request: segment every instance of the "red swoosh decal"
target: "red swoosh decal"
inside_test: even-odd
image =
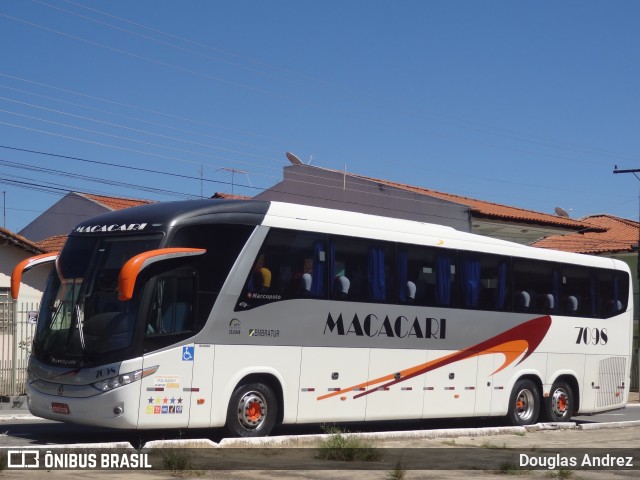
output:
[[[358,398],[376,391],[380,388],[388,387],[458,361],[483,355],[495,353],[502,353],[505,357],[503,364],[491,374],[492,375],[502,370],[511,364],[524,353],[517,366],[532,354],[539,345],[547,333],[551,325],[551,317],[547,315],[526,322],[478,344],[429,362],[412,367],[396,373],[391,374],[318,397],[317,400],[321,400],[350,392],[356,389],[366,388],[383,383],[383,384],[357,394],[353,398]]]

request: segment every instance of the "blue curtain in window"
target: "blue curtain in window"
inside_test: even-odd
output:
[[[451,302],[451,258],[447,255],[440,255],[436,257],[436,304],[443,306],[448,306]]]
[[[334,284],[335,278],[335,244],[332,242],[330,242],[329,247],[329,292],[330,296],[333,295]]]
[[[460,264],[460,271],[463,294],[463,304],[467,307],[477,307],[479,302],[480,288],[481,268],[480,261],[477,259],[462,257]]]
[[[378,301],[382,301],[386,300],[386,286],[385,277],[384,254],[384,249],[375,247],[369,248],[369,267],[368,271],[369,291],[369,296],[371,300]]]
[[[312,296],[318,297],[323,295],[324,291],[324,266],[325,262],[321,261],[321,256],[324,251],[323,242],[317,241],[314,248],[312,282],[310,294]]]
[[[597,308],[597,276],[596,272],[590,272],[590,291],[591,303],[590,301],[591,307],[591,316],[597,316],[598,313]]]
[[[557,270],[552,270],[552,292],[554,303],[552,311],[554,312],[559,311],[560,285],[560,272]]]
[[[408,279],[408,254],[406,250],[400,249],[398,251],[398,278],[399,294],[399,298],[401,302],[407,302],[407,291],[406,287]]]
[[[507,262],[500,262],[498,266],[498,274],[496,296],[496,306],[495,304],[497,310],[504,310],[506,306],[507,288]]]

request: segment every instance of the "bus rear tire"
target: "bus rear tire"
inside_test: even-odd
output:
[[[510,424],[516,426],[524,426],[536,423],[540,410],[540,396],[539,389],[533,381],[526,379],[520,379],[515,384],[510,397],[507,419]]]
[[[569,421],[573,414],[574,406],[574,396],[571,388],[567,382],[560,381],[553,384],[549,396],[544,401],[544,417],[546,421],[553,422],[565,422]]]
[[[230,400],[225,427],[230,435],[236,437],[257,437],[269,435],[276,423],[278,412],[277,397],[271,388],[263,383],[249,383],[240,385],[233,393]]]

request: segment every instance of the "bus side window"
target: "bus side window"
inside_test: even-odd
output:
[[[327,257],[323,235],[290,230],[272,229],[266,239],[256,259],[245,284],[242,296],[244,304],[249,304],[253,307],[276,301],[304,297],[320,298],[324,297],[326,289],[326,269]]]
[[[174,277],[160,277],[156,282],[155,289],[145,333],[147,337],[154,336],[179,334],[193,331],[194,289],[194,278],[184,276]]]
[[[332,298],[341,300],[394,303],[396,299],[396,293],[394,285],[395,259],[395,246],[390,243],[360,238],[342,237],[332,237],[330,248],[330,277],[332,281]]]
[[[455,288],[456,266],[455,262],[456,252],[452,250],[418,246],[399,245],[397,256],[397,293],[400,303],[413,303],[420,306],[440,306],[451,307],[455,306],[457,293]]]
[[[624,272],[600,269],[598,273],[599,318],[608,318],[623,312],[627,309],[627,298],[625,294],[629,289],[629,276]]]
[[[515,299],[515,311],[522,312],[548,314],[556,314],[560,312],[559,304],[561,284],[560,266],[554,263],[518,258],[513,260],[514,291]]]
[[[597,287],[596,282],[596,269],[572,265],[563,265],[562,272],[562,296],[561,307],[563,315],[571,316],[592,317],[597,315],[596,291]]]
[[[459,271],[460,303],[461,307],[501,311],[510,310],[511,306],[509,290],[509,261],[507,257],[479,253],[461,252],[459,258]]]

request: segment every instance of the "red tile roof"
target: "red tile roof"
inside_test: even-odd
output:
[[[155,202],[147,200],[126,198],[109,196],[104,196],[91,194],[78,192],[74,192],[74,193],[113,211],[142,205],[150,204]]]
[[[551,236],[536,242],[533,246],[572,252],[592,254],[601,253],[631,252],[638,243],[640,223],[610,215],[601,214],[585,217],[583,221],[606,230],[602,232],[590,232],[582,234],[577,233],[561,236]]]
[[[45,253],[38,245],[27,238],[3,228],[0,228],[0,239],[35,254]]]
[[[46,253],[56,252],[60,251],[63,247],[67,239],[67,235],[59,235],[57,236],[53,236],[46,239],[40,241],[36,243],[38,247],[42,249]]]
[[[601,227],[582,221],[505,205],[437,191],[390,181],[350,174],[352,176],[380,183],[397,188],[442,199],[455,203],[468,206],[471,210],[473,216],[543,225],[550,226],[573,229],[582,231],[587,230],[605,231]]]
[[[219,192],[215,192],[213,196],[210,198],[215,199],[229,199],[244,200],[248,200],[253,198],[249,196],[238,195]]]

